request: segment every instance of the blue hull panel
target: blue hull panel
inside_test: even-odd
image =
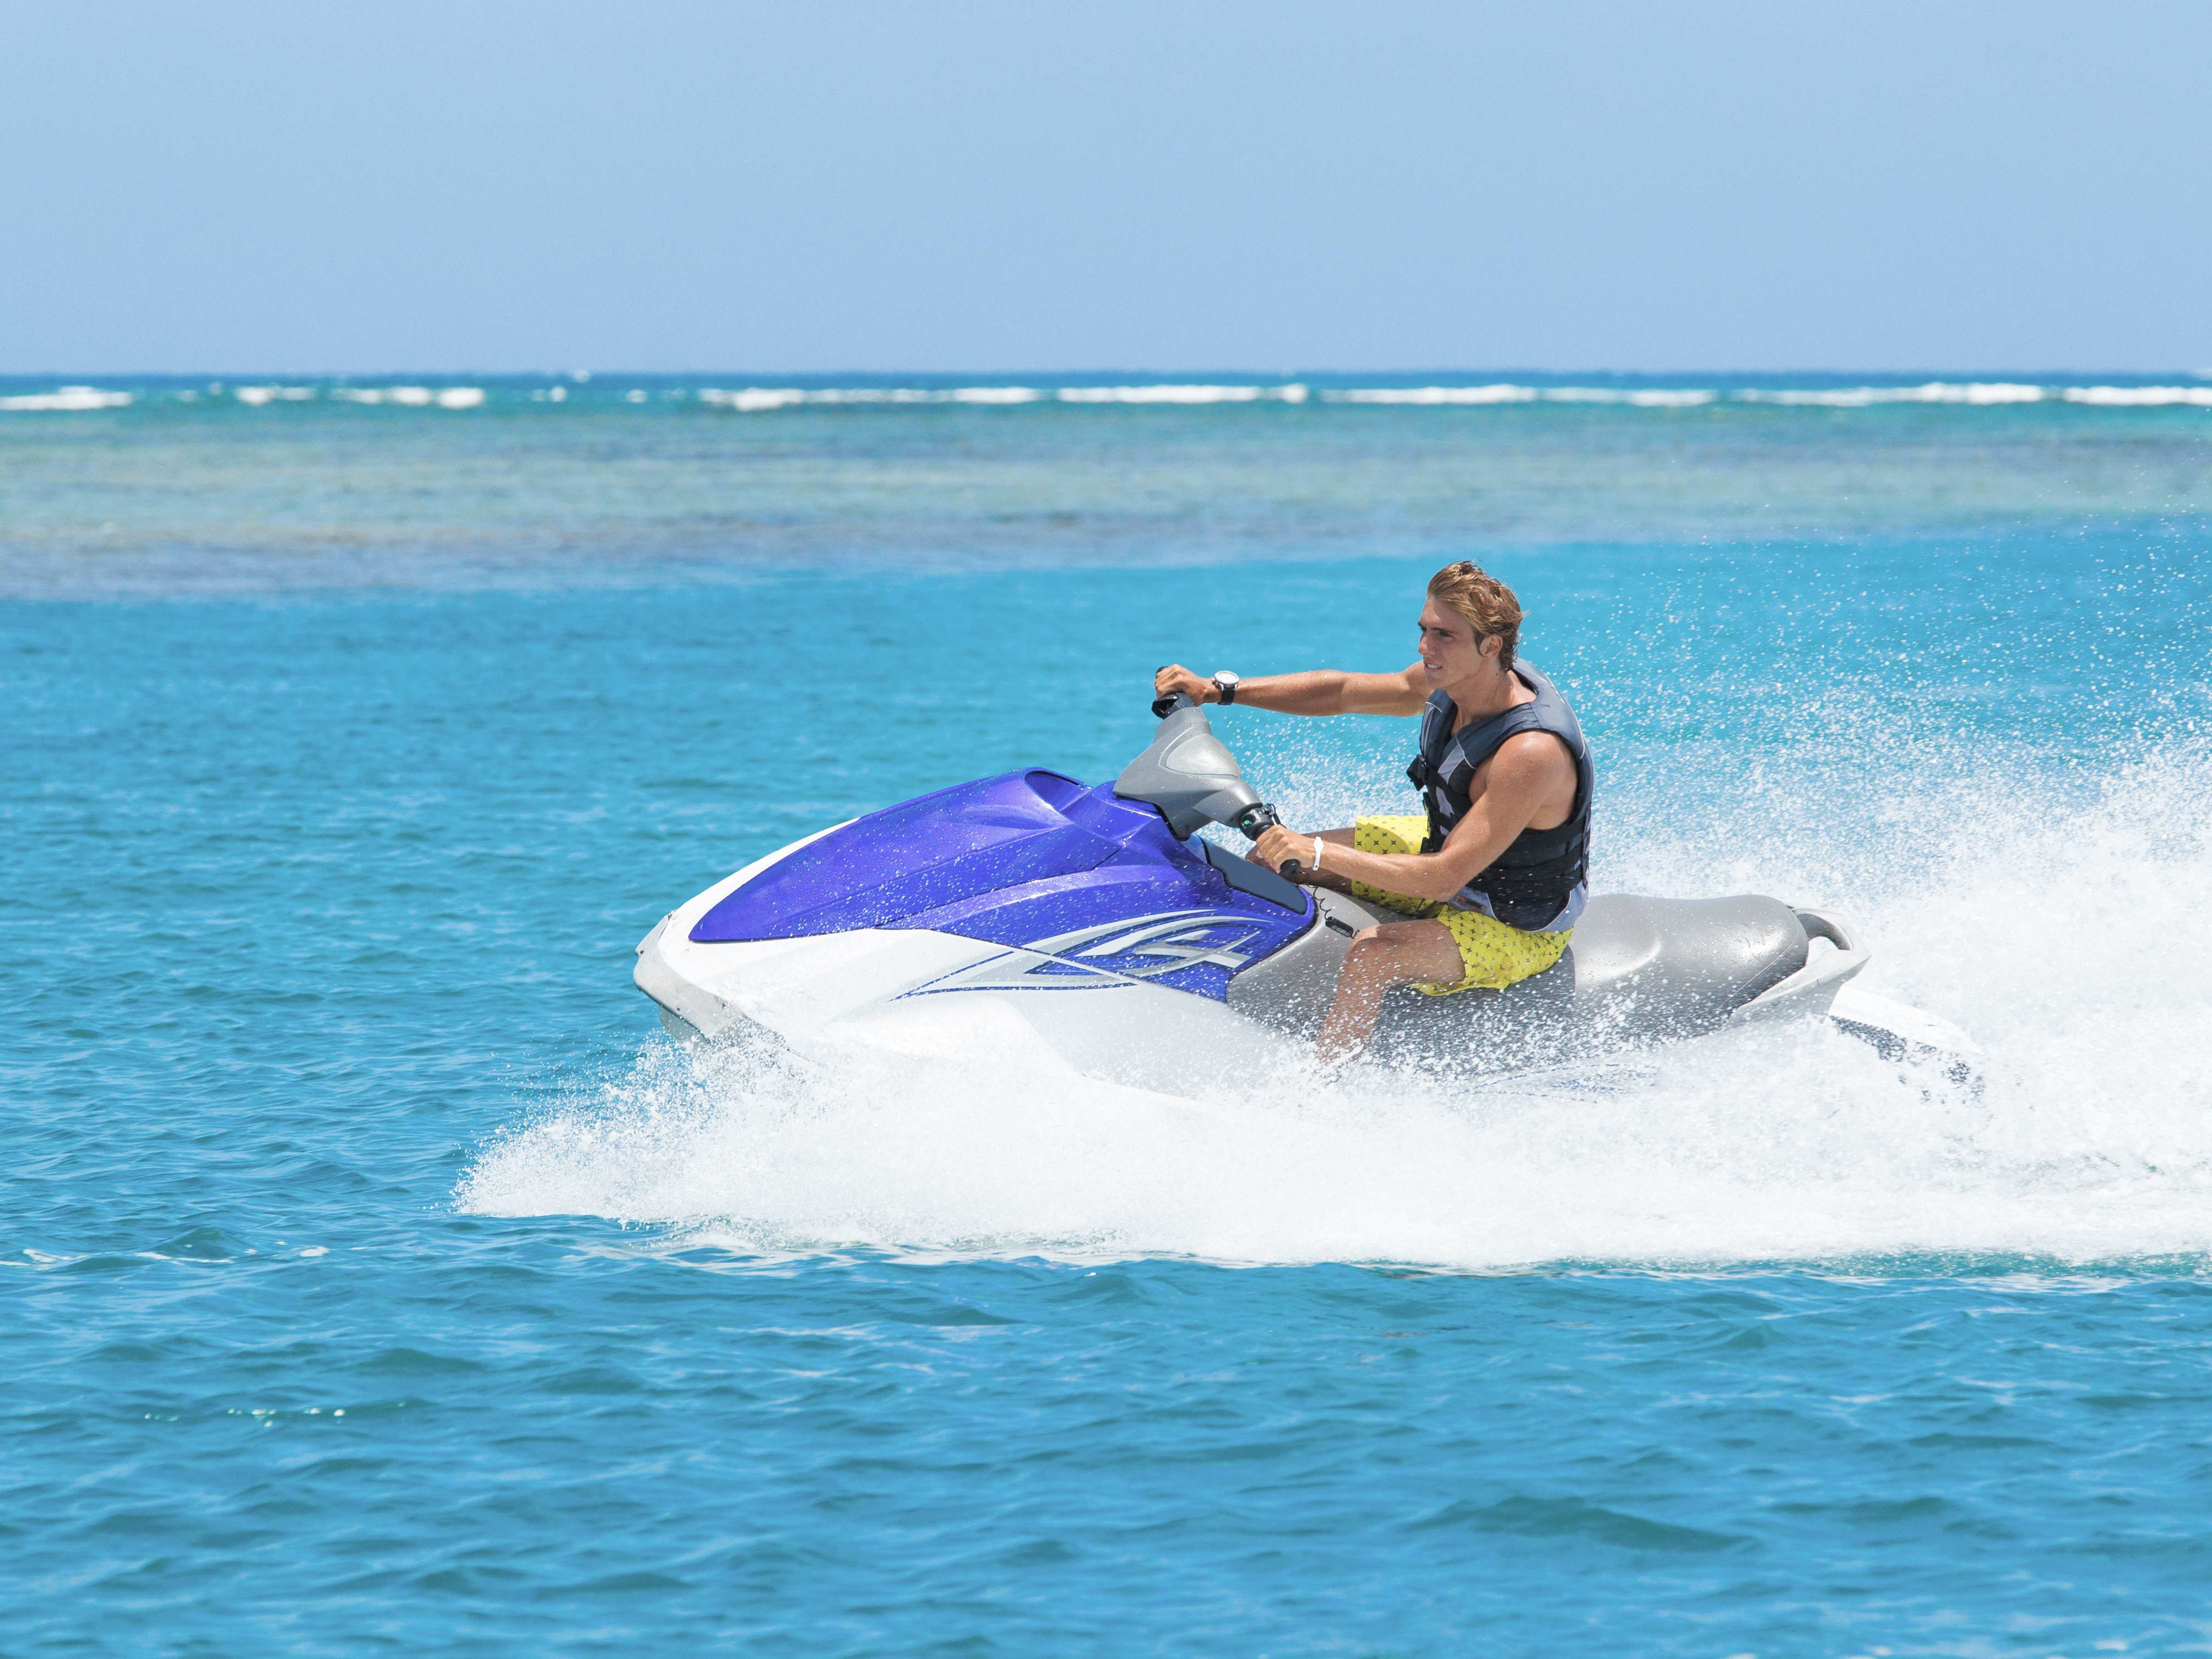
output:
[[[1303,890],[1281,887],[1282,900],[1235,888],[1197,847],[1176,841],[1154,808],[1115,799],[1109,784],[1092,787],[1035,769],[954,787],[855,820],[803,847],[725,897],[695,926],[690,938],[705,943],[809,937],[871,927],[920,927],[1054,955],[1069,935],[1085,936],[1065,967],[1069,975],[1121,975],[1222,1000],[1233,974],[1279,949],[1314,923],[1313,902]]]

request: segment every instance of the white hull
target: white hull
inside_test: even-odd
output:
[[[962,984],[962,979],[1018,977],[1024,968],[1055,960],[1036,952],[926,929],[865,929],[806,938],[736,943],[697,943],[689,937],[702,916],[743,883],[806,843],[803,840],[746,867],[670,913],[637,947],[634,981],[659,1006],[671,1031],[720,1041],[762,1031],[804,1053],[856,1044],[915,1058],[971,1056],[981,1051],[1156,1088],[1183,1090],[1283,1060],[1293,1051],[1281,1038],[1208,999],[1100,972],[1079,981],[1008,987]]]

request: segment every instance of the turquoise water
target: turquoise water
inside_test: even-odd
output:
[[[1304,400],[712,403],[705,391],[957,391],[953,382],[428,381],[428,404],[237,397],[203,381],[105,383],[107,407],[6,407],[58,384],[0,386],[0,1214],[7,1218],[0,1652],[988,1653],[2032,1655],[2198,1651],[2212,1638],[2212,1089],[2202,1048],[2212,990],[2211,410],[2067,398],[2098,379],[2001,374],[1937,383],[2035,386],[2036,401],[1869,396],[1929,382],[1191,379],[1310,392]],[[684,1052],[628,984],[631,946],[672,904],[797,834],[945,782],[1030,763],[1101,777],[1145,742],[1150,668],[1401,663],[1422,578],[1461,552],[1487,559],[1529,606],[1528,650],[1573,696],[1602,757],[1597,885],[1683,893],[1763,890],[1844,910],[1873,938],[1869,985],[1958,1021],[1989,1050],[1981,1093],[1935,1087],[1824,1031],[1741,1032],[1597,1076],[1459,1092],[1385,1073],[1191,1100],[1020,1073],[986,1053],[934,1066]],[[1219,726],[1297,823],[1407,800],[1393,722],[1291,723],[1240,709]],[[1322,392],[1499,384],[1677,398],[1360,404]],[[971,385],[1136,386],[1131,376]]]

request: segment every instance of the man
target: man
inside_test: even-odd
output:
[[[1358,1053],[1371,1037],[1385,992],[1404,984],[1439,997],[1480,987],[1502,989],[1556,963],[1587,897],[1588,838],[1594,775],[1588,748],[1571,708],[1547,679],[1516,653],[1522,611],[1510,590],[1463,560],[1431,578],[1419,618],[1419,661],[1398,673],[1364,674],[1323,671],[1242,680],[1226,671],[1207,680],[1177,665],[1158,671],[1155,692],[1313,716],[1358,713],[1422,716],[1419,751],[1408,773],[1426,798],[1427,818],[1361,816],[1353,827],[1309,834],[1278,828],[1264,831],[1250,856],[1273,869],[1297,861],[1297,881],[1347,891],[1406,914],[1408,919],[1366,929],[1352,939],[1316,1047],[1324,1062]]]

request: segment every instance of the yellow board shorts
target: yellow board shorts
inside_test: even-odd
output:
[[[1395,893],[1355,881],[1349,884],[1355,895],[1417,918],[1439,921],[1449,929],[1458,948],[1466,976],[1455,983],[1416,985],[1421,994],[1441,997],[1478,987],[1500,990],[1553,966],[1565,951],[1572,929],[1540,933],[1516,928],[1474,908],[1460,908]],[[1356,820],[1353,845],[1358,851],[1383,855],[1417,854],[1425,837],[1428,823],[1424,817],[1362,816]]]

